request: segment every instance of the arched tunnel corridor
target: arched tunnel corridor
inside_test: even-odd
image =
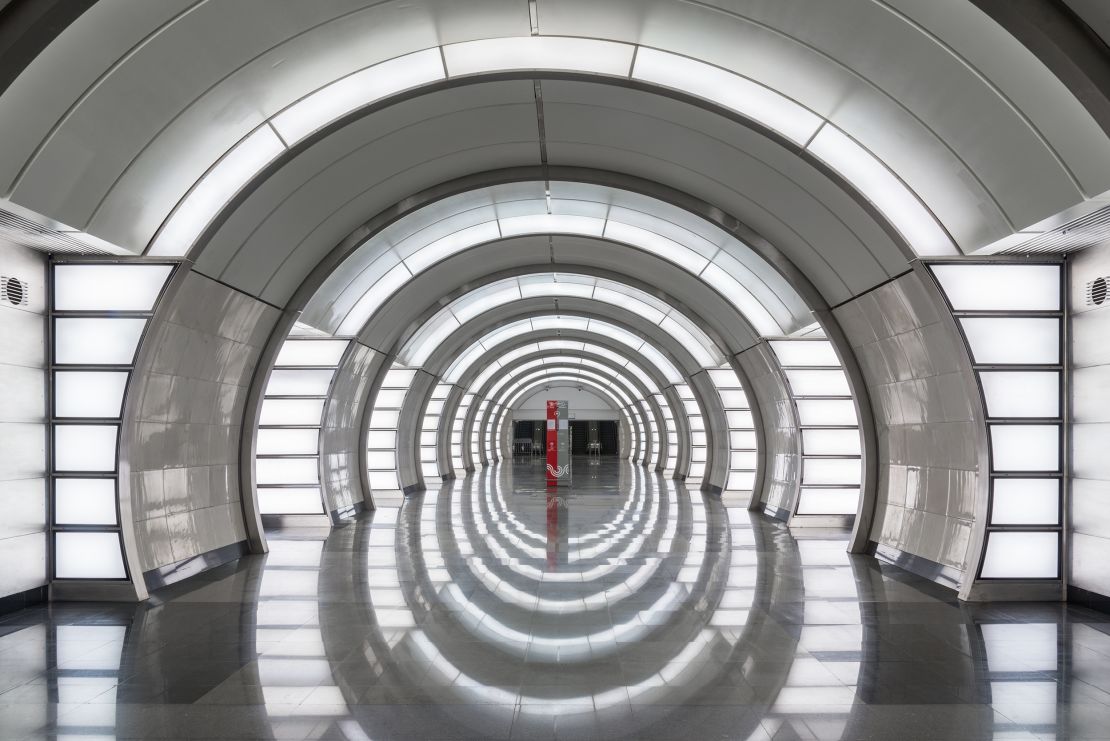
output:
[[[1106,282],[1110,272],[1110,17],[1098,0],[591,0],[0,0],[0,338],[0,378],[8,400],[0,426],[0,738],[619,738],[836,739],[1101,738],[1110,717],[1110,520],[1107,516]]]

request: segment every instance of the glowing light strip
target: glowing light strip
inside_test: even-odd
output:
[[[639,289],[613,281],[575,274],[552,273],[529,275],[495,282],[460,297],[442,309],[422,325],[399,353],[399,361],[410,367],[421,367],[450,334],[477,315],[525,298],[566,296],[571,295],[617,306],[646,318],[662,328],[690,353],[702,368],[716,368],[725,362],[722,352],[703,330],[679,311]],[[571,293],[566,290],[572,286],[581,290]]]
[[[457,383],[477,359],[497,345],[514,337],[540,330],[575,330],[593,332],[609,338],[627,346],[644,356],[670,383],[680,383],[683,377],[675,365],[645,340],[618,326],[596,319],[582,320],[575,317],[551,317],[520,320],[498,328],[477,341],[450,366],[443,376],[443,382]],[[469,387],[476,388],[481,385],[475,381]],[[491,365],[500,366],[495,359]]]

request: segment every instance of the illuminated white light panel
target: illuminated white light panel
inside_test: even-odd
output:
[[[784,338],[768,341],[784,372],[798,413],[802,446],[802,467],[801,488],[794,515],[856,515],[862,479],[861,444],[858,420],[848,381],[832,343],[825,339]]]
[[[1058,579],[1059,574],[1060,533],[1053,531],[1044,532],[1026,531],[1005,531],[995,530],[988,533],[981,574],[984,579]]]
[[[371,411],[369,425],[371,431],[392,433],[392,439],[396,441],[401,412],[406,395],[414,380],[416,371],[395,362],[385,374]],[[368,479],[372,490],[385,491],[399,491],[403,488],[400,480],[396,445],[379,447],[368,437],[367,455]]]
[[[119,533],[114,531],[102,532],[78,531],[55,531],[54,536],[55,577],[59,579],[104,579],[117,580],[126,579],[127,575],[122,556],[122,548]]]
[[[265,390],[261,405],[255,450],[255,470],[260,514],[265,515],[294,515],[327,514],[320,482],[319,443],[326,401],[340,363],[350,344],[350,340],[289,336],[280,349]]]
[[[1062,380],[1064,369],[1062,331],[1064,301],[1062,264],[995,260],[933,264],[929,266],[962,329],[985,404],[991,461],[990,513],[980,576],[985,579],[1058,579],[1064,466]]]
[[[170,264],[113,264],[63,263],[54,266],[54,308],[59,311],[136,311],[147,312],[152,310],[173,268]]]
[[[53,299],[49,308],[53,331],[49,359],[54,368],[51,387],[50,424],[53,448],[50,488],[53,499],[52,536],[54,576],[59,579],[127,579],[118,514],[118,443],[130,375],[145,330],[176,265],[154,261],[56,262],[50,265]]]
[[[421,426],[420,439],[420,461],[421,471],[426,483],[430,481],[438,482],[442,480],[439,457],[438,434],[441,422],[443,409],[451,388],[449,384],[439,383],[434,387],[430,399],[425,408]]]

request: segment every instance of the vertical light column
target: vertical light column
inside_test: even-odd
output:
[[[734,370],[727,365],[709,371],[710,378],[717,390],[726,414],[729,438],[729,470],[724,489],[734,491],[751,491],[754,487],[754,481],[758,465],[758,450],[753,418],[747,396]]]
[[[695,483],[702,481],[704,476],[708,456],[707,443],[707,436],[700,407],[690,387],[684,383],[674,384],[675,390],[682,402],[688,423],[691,440],[691,459],[686,479]]]
[[[652,424],[650,432],[651,448],[651,455],[646,464],[653,468],[657,467],[660,463],[662,454],[661,447],[661,436],[658,427],[658,420],[651,413],[651,405],[647,399],[643,399],[643,405],[648,411]]]
[[[510,407],[499,405],[500,409],[491,436],[491,444],[495,446],[495,450],[499,458],[500,456],[509,454],[502,441],[506,440],[506,431],[505,426],[509,420]]]
[[[135,261],[55,261],[50,264],[49,347],[50,360],[49,441],[53,578],[59,580],[124,580],[141,577],[130,573],[123,550],[118,490],[120,437],[126,394],[140,344],[175,264]]]
[[[420,463],[424,480],[440,481],[443,477],[440,469],[437,440],[438,431],[441,421],[442,410],[450,390],[450,384],[439,383],[434,388],[425,410],[420,432]]]
[[[1063,475],[1065,468],[1063,380],[1065,333],[1063,319],[1064,277],[1062,264],[996,261],[930,262],[931,270],[947,300],[963,335],[982,394],[986,416],[990,465],[990,493],[984,550],[978,577],[984,579],[1056,580],[1061,578]]]
[[[672,411],[663,394],[657,392],[653,397],[661,412],[663,419],[667,444],[665,451],[661,451],[657,465],[666,473],[674,473],[678,444],[678,435]]]
[[[642,420],[635,405],[629,405],[625,410],[633,423],[637,438],[634,451],[633,450],[632,460],[637,463],[643,462],[646,449],[646,442],[645,431]]]
[[[476,413],[472,419],[469,438],[469,446],[471,461],[476,469],[482,464],[480,436],[480,423],[489,407],[490,401],[488,398],[484,398],[479,404]]]
[[[502,405],[497,402],[492,402],[489,411],[489,424],[487,444],[487,458],[491,464],[499,462],[500,458],[500,446],[498,441],[500,430],[500,424],[504,411]]]
[[[452,466],[456,471],[464,472],[466,467],[463,455],[464,436],[464,424],[475,395],[471,393],[465,393],[457,407],[455,417],[452,423],[451,438],[451,454]]]
[[[327,514],[320,483],[320,440],[324,407],[338,368],[350,344],[349,340],[311,337],[288,337],[283,344],[268,381],[261,406],[255,453],[255,465],[259,510],[261,515],[288,515]]]
[[[374,401],[374,406],[370,416],[367,446],[367,458],[368,478],[371,489],[378,491],[401,491],[402,487],[399,477],[396,449],[398,442],[397,430],[401,412],[408,389],[412,384],[416,371],[394,363],[386,373]]]
[[[862,477],[861,443],[858,418],[846,375],[831,343],[827,339],[806,337],[769,340],[770,345],[786,377],[790,393],[796,407],[801,431],[802,476],[800,492],[794,515],[856,515]]]

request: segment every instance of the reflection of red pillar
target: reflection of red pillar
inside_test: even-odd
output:
[[[547,565],[554,568],[558,563],[559,511],[559,503],[558,496],[548,493],[546,501],[547,511]]]
[[[558,451],[558,401],[547,400],[546,405],[546,454],[547,472],[546,481],[548,486],[555,486],[559,483],[555,473],[559,466]]]

